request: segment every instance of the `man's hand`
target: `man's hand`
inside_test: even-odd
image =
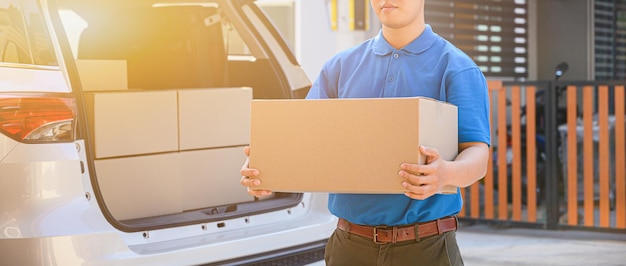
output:
[[[254,169],[248,168],[249,164],[249,160],[250,148],[245,146],[244,152],[247,157],[246,161],[242,167],[240,172],[242,176],[240,182],[243,186],[247,187],[248,194],[256,197],[267,196],[272,194],[272,192],[268,190],[255,190],[254,187],[261,185],[261,180],[257,178],[260,173],[258,169]]]
[[[404,180],[402,184],[406,191],[405,195],[414,199],[425,199],[440,191],[445,186],[450,185],[458,187],[466,187],[471,185],[485,176],[489,158],[489,146],[481,142],[467,142],[459,144],[459,153],[453,161],[444,160],[436,149],[420,146],[420,150],[426,157],[426,161],[423,165],[411,163],[402,163],[399,174]]]
[[[448,162],[442,159],[439,153],[436,149],[420,146],[420,150],[426,157],[426,162],[424,165],[411,163],[402,163],[399,174],[404,180],[402,185],[406,190],[405,195],[410,198],[423,200],[439,192],[447,183],[445,177],[448,177]]]

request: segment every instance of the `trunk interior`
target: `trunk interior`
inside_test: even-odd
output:
[[[92,1],[90,5],[78,5],[70,1],[60,1],[60,16],[71,45],[82,88],[91,158],[95,169],[91,176],[110,215],[128,231],[135,231],[232,218],[293,206],[301,200],[301,194],[279,194],[261,199],[250,196],[240,184],[240,169],[245,159],[243,148],[249,141],[250,102],[253,98],[285,98],[282,92],[278,74],[271,72],[270,60],[253,54],[226,13],[216,4],[192,5],[152,5],[138,6],[124,5],[126,1]]]

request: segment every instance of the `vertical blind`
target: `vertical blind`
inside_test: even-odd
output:
[[[621,80],[626,79],[626,0],[594,0],[594,24],[595,80]]]
[[[431,25],[434,31],[454,44],[474,59],[486,76],[491,77],[501,77],[524,78],[528,76],[528,59],[527,0],[427,0],[425,4],[425,18],[427,23]]]

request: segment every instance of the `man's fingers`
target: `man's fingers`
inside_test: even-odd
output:
[[[256,197],[267,196],[272,194],[272,191],[266,190],[255,190],[254,187],[261,185],[261,181],[259,179],[253,178],[248,178],[250,177],[243,175],[240,181],[240,182],[243,186],[247,187],[247,192],[248,194]],[[257,169],[253,169],[251,170],[255,170]]]
[[[259,176],[259,172],[258,169],[254,169],[248,168],[245,166],[241,169],[240,173],[242,176],[249,177],[255,177]]]
[[[435,182],[434,177],[429,175],[418,175],[402,171],[400,171],[399,174],[405,181],[415,186],[420,186],[432,184]]]
[[[414,185],[408,182],[403,182],[402,184],[405,189],[407,190],[404,194],[408,197],[415,199],[425,199],[433,195],[434,193],[433,188],[434,190],[434,186],[429,184],[418,185]]]
[[[419,147],[421,152],[429,156],[434,155],[438,155],[438,151],[436,149],[425,146],[424,147],[423,145]]]
[[[272,195],[272,191],[266,190],[255,190],[251,189],[248,187],[247,193],[250,195],[257,197]]]
[[[246,176],[242,176],[241,180],[240,181],[241,184],[247,187],[251,187],[258,186],[262,183],[261,182],[259,179],[250,178]]]
[[[249,159],[247,158],[245,163],[239,173],[242,175],[240,182],[242,185],[247,187],[247,194],[257,197],[272,195],[272,191],[266,190],[257,190],[253,189],[253,187],[261,185],[261,181],[255,177],[259,176],[260,173],[258,169],[252,169],[248,168],[249,166]],[[244,149],[244,154],[249,157],[250,153],[250,147],[247,145]]]
[[[408,163],[404,163],[400,165],[401,170],[409,174],[415,175],[418,176],[427,175],[433,173],[434,171],[433,167],[428,165],[421,165]]]
[[[428,164],[440,158],[440,155],[437,149],[432,148],[424,146],[420,146],[420,151],[424,154],[426,155],[426,164]]]

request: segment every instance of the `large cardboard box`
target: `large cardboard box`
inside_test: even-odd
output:
[[[92,92],[84,94],[91,132],[95,148],[95,154],[97,159],[179,151],[179,136],[177,102],[177,92],[173,90],[165,90],[163,91],[136,91],[114,92]]]
[[[183,192],[181,180],[177,178],[180,174],[181,156],[176,153],[164,153],[139,156],[94,160],[100,190],[112,215],[119,220],[133,219],[137,218],[162,215],[173,213],[179,213],[183,211],[183,198],[187,196]]]
[[[424,97],[411,97],[407,98],[341,99],[305,100],[296,99],[284,100],[253,100],[251,106],[250,167],[260,169],[261,189],[290,192],[378,193],[393,194],[406,192],[401,185],[402,179],[398,174],[401,162],[425,163],[425,156],[417,149],[421,145],[437,148],[444,159],[451,160],[455,158],[458,152],[458,115],[456,106]],[[446,187],[440,193],[457,193],[457,187]]]
[[[249,141],[250,102],[252,99],[252,89],[244,87],[242,88],[221,88],[199,89],[179,89],[178,94],[180,150],[188,150],[223,147],[232,147],[236,146],[247,145]]]

